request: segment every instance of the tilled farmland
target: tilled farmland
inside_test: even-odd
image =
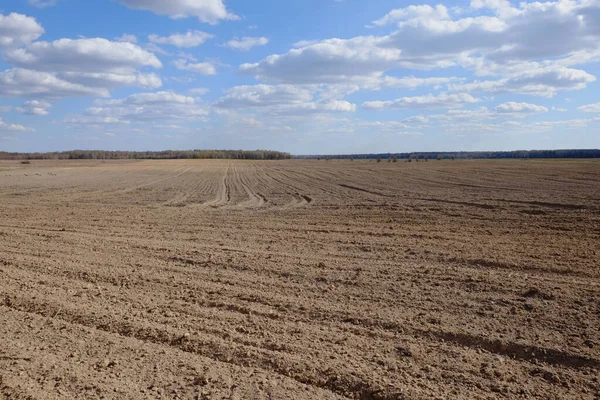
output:
[[[351,161],[228,161],[224,160],[98,161],[33,161],[28,165],[0,160],[0,399],[497,399],[600,399],[600,162],[563,160],[385,162]]]

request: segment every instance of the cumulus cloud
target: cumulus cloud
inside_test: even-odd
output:
[[[197,73],[203,75],[216,75],[217,71],[215,66],[209,62],[193,63],[188,62],[188,60],[184,59],[179,59],[174,62],[175,67],[180,70],[183,70]]]
[[[136,105],[161,104],[193,104],[196,102],[193,98],[172,92],[163,91],[161,92],[151,92],[134,94],[124,99],[116,100],[97,101],[96,103],[100,105]]]
[[[471,3],[472,10],[478,10],[485,15],[462,17],[441,4],[434,7],[427,5],[411,6],[394,10],[372,24],[376,26],[393,25],[395,31],[385,36],[362,36],[346,39],[330,39],[300,42],[286,53],[271,55],[261,61],[239,65],[239,72],[265,81],[296,84],[354,84],[364,89],[378,81],[393,80],[385,74],[392,70],[415,69],[429,70],[454,66],[465,68],[480,76],[496,76],[500,79],[474,83],[458,90],[463,91],[471,90],[528,94],[538,96],[553,97],[558,91],[583,89],[597,78],[583,70],[570,68],[574,65],[600,59],[600,3],[594,0],[579,0],[551,2],[520,3],[518,7],[505,0],[476,0]]]
[[[161,68],[162,64],[153,54],[132,43],[126,42],[114,42],[101,38],[92,38],[90,39],[60,39],[53,42],[35,42],[23,48],[8,51],[5,56],[6,61],[16,66],[43,71],[55,71],[59,70],[91,72],[109,72],[149,66],[155,68]]]
[[[126,42],[133,43],[133,44],[137,43],[137,36],[132,34],[124,34],[114,39],[118,42]]]
[[[458,123],[462,126],[465,124],[488,124],[492,121],[498,121],[503,120],[505,124],[510,122],[506,119],[523,119],[537,113],[543,113],[548,112],[548,108],[541,106],[527,103],[507,102],[497,106],[491,110],[484,106],[470,109],[464,108],[458,108],[450,109],[443,113],[439,114],[433,114],[428,116],[431,120],[443,121],[445,130],[449,123]]]
[[[527,123],[511,120],[498,123],[468,122],[459,122],[447,124],[447,131],[461,134],[474,133],[501,133],[532,134],[550,131],[558,128],[562,130],[567,129],[581,129],[589,126],[594,121],[590,119],[572,119],[570,120],[546,121],[538,121],[531,123]]]
[[[548,121],[540,121],[530,124],[531,128],[543,130],[552,129],[558,127],[560,128],[575,129],[587,127],[593,120],[591,119],[572,119],[570,120]]]
[[[565,91],[580,90],[586,88],[588,84],[596,81],[596,77],[582,70],[570,68],[554,65],[555,66],[543,67],[534,65],[532,66],[525,66],[519,71],[511,72],[511,77],[493,81],[478,81],[462,84],[453,84],[448,87],[451,91],[505,93],[516,93],[532,95],[544,97],[553,97],[560,91]]]
[[[410,117],[402,121],[406,124],[423,124],[429,122],[429,120],[427,117],[421,116],[412,116],[414,117]]]
[[[384,133],[393,133],[402,135],[413,134],[418,134],[418,133],[409,131],[410,127],[406,124],[402,122],[394,121],[362,121],[355,124],[356,129],[366,129],[370,132],[376,131]]]
[[[117,0],[122,4],[133,9],[150,11],[156,14],[161,15],[168,16],[173,19],[180,19],[192,17],[198,18],[200,22],[215,24],[222,20],[236,20],[240,18],[233,13],[228,12],[223,0],[171,0],[167,1],[161,0]]]
[[[0,47],[7,47],[25,45],[39,38],[44,32],[44,28],[37,22],[35,18],[16,13],[12,13],[8,15],[0,14]]]
[[[103,125],[116,124],[128,124],[131,122],[112,117],[101,117],[86,115],[78,115],[74,116],[68,116],[63,119],[63,122],[72,125],[77,125],[81,126],[86,125],[99,127]]]
[[[499,105],[495,107],[496,112],[501,113],[523,113],[527,114],[529,113],[548,112],[548,109],[545,107],[533,104],[522,102],[521,103],[515,102],[508,102]]]
[[[415,88],[423,86],[438,86],[462,80],[462,79],[454,77],[437,77],[419,78],[412,76],[401,77],[401,78],[389,76],[385,76],[380,78],[375,78],[369,81],[365,81],[365,89],[370,90],[380,90],[384,88]]]
[[[318,111],[321,109],[325,111],[342,112],[354,112],[356,109],[356,105],[344,100],[326,100],[315,103],[315,107],[311,106],[307,109],[312,110]]]
[[[25,102],[23,106],[15,108],[17,111],[27,115],[42,116],[49,114],[48,110],[52,107],[50,103],[46,101],[33,100]]]
[[[596,28],[600,18],[597,1],[580,0],[576,1],[521,3],[518,8],[512,8],[509,3],[496,1],[477,1],[472,4],[478,8],[491,8],[497,15],[454,19],[445,6],[439,5],[435,8],[425,6],[393,10],[382,23],[396,23],[399,30],[388,37],[386,45],[401,48],[406,59],[417,64],[437,63],[440,59],[452,62],[455,57],[464,52],[483,53],[491,60],[502,62],[521,60],[534,60],[545,58],[563,57],[576,51],[598,49],[598,29]],[[396,18],[389,17],[395,13]]]
[[[287,53],[282,55],[272,55],[257,63],[240,65],[240,73],[250,75],[260,79],[289,83],[347,83],[358,78],[378,77],[384,71],[397,65],[401,56],[401,49],[385,48],[380,46],[381,38],[371,37],[358,37],[351,39],[330,39],[291,50]]]
[[[302,85],[309,87],[317,87],[321,92],[321,98],[342,98],[359,90],[376,91],[395,88],[396,89],[404,88],[413,89],[425,86],[431,86],[435,89],[439,89],[442,85],[457,82],[462,82],[464,78],[448,77],[437,77],[419,78],[412,76],[401,77],[385,76],[366,76],[357,78],[346,83],[318,84],[314,84]]]
[[[184,34],[174,34],[169,36],[163,37],[154,34],[148,35],[148,40],[153,43],[171,45],[182,48],[188,48],[200,46],[202,44],[207,40],[215,36],[204,32],[195,30],[193,31],[189,31]]]
[[[21,125],[15,124],[9,124],[4,122],[2,118],[0,118],[0,132],[19,132],[34,131],[34,129],[33,128],[25,127]]]
[[[235,38],[227,42],[225,46],[236,50],[243,51],[248,51],[252,48],[258,46],[264,46],[269,43],[269,39],[265,37],[243,37],[241,38]]]
[[[117,87],[136,86],[144,88],[156,88],[161,86],[162,82],[158,75],[151,73],[143,73],[138,70],[144,67],[161,68],[162,64],[155,55],[130,42],[114,42],[100,38],[92,39],[62,39],[51,42],[34,42],[22,48],[6,51],[5,60],[17,67],[0,74],[0,95],[9,96],[53,97],[88,96],[108,96],[108,90]]]
[[[452,108],[459,108],[467,104],[479,103],[480,99],[475,98],[469,94],[464,93],[460,94],[451,94],[443,93],[438,95],[432,95],[432,94],[414,97],[405,97],[389,101],[371,101],[363,103],[363,107],[367,109],[429,109]]]
[[[197,102],[194,98],[173,92],[161,91],[135,94],[122,99],[99,100],[95,101],[94,107],[87,108],[84,115],[70,116],[65,122],[83,124],[119,124],[137,122],[181,120],[185,121],[194,120],[204,120],[208,114],[207,107]]]
[[[405,8],[393,10],[380,19],[373,22],[373,25],[377,26],[381,26],[399,22],[400,26],[410,23],[416,24],[433,20],[449,21],[451,18],[448,9],[442,5],[438,5],[434,7],[427,5],[412,5]]]
[[[590,104],[579,107],[578,108],[579,111],[585,112],[596,113],[600,113],[600,103],[596,103],[594,104]]]
[[[158,75],[151,73],[143,73],[132,71],[133,72],[115,73],[85,72],[59,72],[57,76],[71,82],[91,87],[108,88],[134,86],[151,89],[162,86],[162,81]]]
[[[548,112],[548,109],[546,107],[528,103],[519,103],[512,101],[507,102],[509,103],[504,103],[496,106],[496,112],[501,113],[509,113],[507,114],[521,113],[526,114],[542,112]]]
[[[449,109],[446,113],[440,114],[430,115],[430,118],[435,119],[440,119],[446,121],[478,121],[496,118],[500,115],[491,111],[485,106],[483,106],[473,109]]]
[[[304,103],[312,100],[313,96],[309,90],[291,85],[278,85],[274,86],[266,85],[257,85],[253,86],[239,86],[228,90],[226,95],[215,104],[219,107],[226,108],[242,108],[275,106],[284,103],[290,104],[297,103]]]
[[[109,93],[108,89],[100,87],[90,87],[79,84],[66,81],[57,77],[51,73],[35,71],[19,68],[14,68],[0,73],[0,96],[21,97],[53,98],[70,97],[108,97]]]
[[[65,123],[86,125],[129,124],[152,122],[152,126],[174,126],[179,121],[204,120],[212,112],[239,118],[247,126],[260,126],[262,130],[273,121],[287,123],[308,115],[316,127],[325,118],[345,120],[357,107],[345,97],[359,91],[427,88],[426,95],[401,93],[390,98],[389,91],[362,104],[365,109],[417,110],[421,115],[390,121],[363,121],[354,128],[392,133],[415,132],[421,128],[460,131],[500,132],[512,127],[534,130],[587,126],[595,118],[523,124],[531,115],[563,110],[555,107],[544,107],[534,100],[488,105],[496,94],[517,94],[550,98],[562,92],[585,89],[597,79],[582,65],[600,60],[600,3],[596,0],[547,0],[519,2],[504,0],[471,0],[470,5],[460,10],[442,4],[405,6],[391,11],[372,23],[372,35],[297,42],[287,51],[239,65],[239,73],[258,79],[262,84],[232,87],[212,105],[203,104],[199,98],[208,91],[203,88],[190,89],[184,94],[164,91],[138,94],[119,99],[98,100],[82,114],[66,116]],[[180,73],[166,79],[188,83],[202,75],[216,75],[218,62],[206,57],[203,63],[188,54],[162,51],[158,45],[192,48],[201,45],[214,36],[197,30],[162,36],[154,34],[148,36],[149,43],[137,46],[137,36],[126,34],[111,41],[104,39],[62,39],[51,42],[38,41],[44,30],[34,18],[14,13],[0,16],[0,49],[10,69],[0,72],[0,96],[24,97],[16,111],[31,115],[46,115],[54,99],[65,97],[110,97],[110,88],[134,86],[152,90],[163,85],[157,70],[163,65],[153,53],[174,57],[170,62],[177,69],[194,73]],[[225,0],[116,0],[129,8],[148,11],[173,18],[195,18],[211,24],[238,18],[227,9]],[[243,52],[270,43],[267,37],[244,36],[221,42],[223,46]],[[578,107],[581,112],[600,113],[599,103]],[[351,124],[358,121],[351,121],[342,128],[352,130]],[[43,4],[49,0],[28,0]]]
[[[309,114],[331,112],[352,112],[356,109],[355,105],[346,101],[340,100],[327,99],[315,100],[313,92],[308,89],[292,85],[265,85],[261,84],[252,86],[239,86],[228,90],[225,96],[220,99],[215,103],[215,107],[222,109],[253,109],[270,114]]]
[[[369,134],[382,134],[386,136],[408,135],[418,136],[423,134],[419,131],[426,127],[424,124],[411,122],[407,119],[400,121],[388,120],[390,121],[384,121],[374,120],[376,121],[360,120],[338,119],[337,121],[333,119],[334,125],[321,131],[323,133],[354,133],[358,131],[362,131]]]

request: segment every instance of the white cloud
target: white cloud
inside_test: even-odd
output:
[[[38,8],[43,8],[56,5],[57,0],[28,0],[28,2],[29,4]]]
[[[515,93],[547,97],[553,97],[560,91],[565,91],[580,90],[586,88],[588,84],[596,81],[596,77],[582,70],[575,69],[558,66],[552,66],[550,67],[524,68],[519,72],[514,72],[510,78],[492,81],[476,81],[464,84],[453,84],[449,86],[449,90],[463,92]]]
[[[510,8],[510,2],[507,0],[471,0],[470,6],[475,9],[488,8],[494,10],[502,10]]]
[[[356,109],[356,105],[344,100],[327,100],[323,101],[320,101],[315,104],[314,110],[319,110],[320,108],[325,111],[342,112],[354,112]],[[313,109],[313,106],[308,109]]]
[[[173,92],[161,91],[135,94],[122,99],[99,100],[95,101],[94,107],[87,108],[84,115],[71,116],[64,122],[80,124],[117,124],[137,122],[182,120],[180,121],[204,120],[208,114],[207,107],[197,102],[194,98]]]
[[[227,42],[225,45],[226,46],[233,49],[243,51],[248,51],[252,48],[258,46],[264,46],[269,43],[269,39],[265,37],[244,37],[240,38],[235,38]]]
[[[348,101],[328,99],[315,100],[313,92],[306,88],[290,85],[265,85],[261,84],[252,86],[239,86],[228,90],[225,96],[220,99],[215,103],[215,107],[223,109],[254,109],[269,114],[308,114],[332,112],[352,112],[356,110],[356,106]]]
[[[433,120],[442,121],[444,129],[448,122],[452,123],[469,124],[481,124],[491,120],[499,121],[503,120],[505,124],[507,119],[519,118],[520,119],[528,117],[536,113],[545,113],[549,110],[545,107],[527,103],[508,102],[499,105],[492,110],[484,106],[471,109],[448,109],[445,113],[429,115],[428,117]]]
[[[33,128],[25,127],[21,125],[15,124],[11,124],[5,123],[0,117],[0,132],[8,131],[11,132],[19,132],[34,131],[34,129]]]
[[[440,5],[433,7],[426,5],[408,7],[395,10],[373,23],[379,26],[395,23],[396,31],[384,36],[361,36],[348,39],[329,39],[318,41],[301,41],[285,54],[274,54],[258,62],[239,65],[240,72],[264,81],[297,84],[354,84],[364,89],[378,81],[394,80],[384,74],[391,70],[414,69],[429,70],[453,66],[465,68],[480,76],[498,76],[497,80],[478,82],[473,87],[464,86],[460,91],[478,90],[528,94],[538,96],[553,97],[558,91],[583,89],[597,78],[585,71],[568,67],[600,59],[600,4],[595,0],[563,0],[555,2],[520,3],[519,7],[512,7],[510,2],[501,0],[477,0],[472,2],[472,9],[481,9],[486,15],[490,9],[492,15],[457,17],[459,11]]]
[[[23,107],[17,107],[16,110],[17,111],[27,115],[43,116],[49,114],[48,109],[51,108],[51,104],[46,101],[32,100],[24,103]]]
[[[382,18],[373,22],[373,25],[380,26],[396,23],[404,24],[408,21],[412,21],[414,23],[421,21],[434,20],[449,21],[451,18],[447,8],[442,5],[437,5],[435,8],[428,5],[412,5],[406,8],[393,10]]]
[[[451,132],[476,132],[539,131],[590,126],[595,116],[600,121],[600,103],[580,106],[578,111],[595,113],[588,119],[539,122],[542,113],[550,120],[555,113],[567,111],[554,102],[512,96],[517,94],[550,98],[562,92],[585,89],[597,80],[584,65],[600,61],[600,0],[526,0],[522,2],[506,0],[471,0],[460,8],[442,5],[401,6],[373,22],[372,35],[296,42],[289,50],[240,65],[239,73],[258,79],[261,84],[232,87],[213,104],[202,103],[201,97],[209,91],[198,86],[203,75],[214,75],[223,68],[219,61],[207,55],[181,53],[178,49],[198,47],[214,36],[197,30],[147,35],[149,42],[138,46],[136,35],[126,34],[111,41],[104,39],[65,39],[36,42],[45,31],[34,18],[18,14],[0,15],[0,46],[7,71],[0,70],[0,96],[24,98],[11,110],[32,115],[47,115],[54,100],[63,97],[110,97],[110,90],[119,87],[160,88],[163,80],[184,85],[183,93],[161,91],[97,101],[83,113],[65,116],[64,122],[85,126],[124,125],[104,128],[97,135],[140,129],[176,129],[187,121],[205,121],[211,112],[222,116],[225,127],[229,118],[263,133],[270,127],[292,127],[297,132],[351,132],[359,130],[398,134],[447,130]],[[175,18],[195,18],[209,23],[238,18],[225,7],[226,0],[115,0],[129,7]],[[269,44],[269,39],[246,29],[247,22],[239,31],[224,37],[219,45],[242,51]],[[406,118],[405,111],[367,115],[389,116],[398,121],[370,121],[350,120],[356,108],[356,98],[367,109],[415,110],[415,116]],[[156,70],[163,65],[155,55],[169,56],[174,76],[161,78]],[[361,91],[385,91],[380,96],[361,99],[360,94],[349,95]],[[495,101],[496,94],[507,94],[519,101]],[[27,129],[13,124],[11,130]],[[2,130],[8,130],[9,124],[2,122]],[[28,0],[42,4],[50,0]],[[526,123],[528,117],[538,122]]]
[[[150,126],[153,130],[156,129],[175,131],[183,131],[188,130],[188,128],[175,124],[159,124],[155,125]]]
[[[585,112],[596,113],[600,113],[600,103],[596,103],[594,104],[590,104],[579,107],[578,108],[579,111]]]
[[[140,93],[129,96],[127,98],[119,100],[102,100],[96,101],[96,104],[103,105],[135,105],[162,104],[172,103],[183,104],[194,104],[195,100],[191,97],[186,96],[172,92],[162,91],[164,92],[154,92]]]
[[[401,55],[401,50],[392,48],[384,48],[379,45],[382,39],[374,37],[359,37],[351,39],[330,39],[298,48],[292,49],[284,55],[271,55],[259,63],[251,64],[242,64],[239,69],[242,74],[251,75],[259,79],[289,83],[315,83],[319,84],[346,83],[367,78],[378,77],[386,70],[398,65]]]
[[[408,134],[415,134],[415,132],[407,132],[411,128],[403,122],[393,121],[363,121],[353,124],[357,129],[368,129],[370,132],[377,131],[385,133],[394,133],[403,135]]]
[[[400,78],[391,76],[373,76],[369,77],[365,76],[356,78],[353,82],[318,85],[304,85],[307,86],[315,86],[321,90],[321,98],[342,98],[350,94],[358,91],[362,89],[370,91],[378,91],[390,88],[404,88],[413,89],[424,86],[431,86],[436,89],[440,88],[444,84],[449,84],[453,82],[462,81],[462,78],[450,77],[440,77],[418,78],[412,76],[408,76]]]
[[[5,56],[6,61],[16,66],[43,71],[72,71],[95,72],[111,72],[143,67],[161,68],[162,64],[153,54],[132,43],[124,42],[114,42],[101,38],[94,38],[90,39],[60,39],[53,42],[36,42],[29,45],[24,48],[8,51]]]
[[[115,73],[85,72],[68,72],[58,73],[57,76],[70,82],[92,87],[108,88],[134,86],[151,89],[162,86],[162,81],[158,75],[150,73],[133,72]]]
[[[172,45],[181,48],[188,48],[200,46],[202,44],[207,40],[215,36],[204,32],[195,30],[193,31],[189,31],[184,34],[174,34],[169,36],[163,37],[153,34],[148,36],[149,41],[153,43],[160,44]]]
[[[147,10],[159,15],[169,16],[173,19],[180,19],[192,17],[196,17],[202,22],[213,24],[217,23],[221,20],[237,20],[239,17],[227,11],[226,7],[222,0],[171,0],[167,1],[163,0],[117,0],[122,4],[132,9]]]
[[[363,103],[363,107],[369,109],[428,109],[451,108],[459,108],[467,104],[479,103],[480,99],[475,98],[469,94],[464,93],[460,94],[451,94],[443,93],[438,95],[432,95],[432,94],[414,97],[405,97],[390,101],[371,101]]]
[[[385,76],[383,77],[374,79],[370,82],[365,84],[365,89],[370,90],[379,90],[383,88],[415,88],[423,86],[439,86],[443,84],[449,84],[456,81],[463,80],[455,77],[439,77],[417,78],[413,76],[408,76],[400,78],[389,76]]]
[[[51,73],[34,71],[20,68],[15,68],[0,73],[0,96],[21,97],[55,98],[68,97],[109,97],[108,89],[99,87],[89,87],[79,84],[66,81],[57,77]]]
[[[20,14],[12,13],[8,15],[0,14],[0,47],[18,46],[27,44],[39,38],[44,32],[44,28],[37,22],[35,18]]]
[[[114,124],[129,124],[129,121],[121,120],[117,118],[111,117],[103,117],[84,115],[79,115],[75,116],[68,116],[63,119],[63,122],[72,125],[86,125],[99,127],[103,125]]]
[[[499,105],[495,107],[495,111],[499,113],[523,113],[527,114],[529,113],[548,112],[548,109],[545,107],[523,102],[519,103],[515,102],[508,102]]]
[[[530,3],[522,2],[518,8],[512,8],[507,2],[493,1],[483,1],[473,2],[474,6],[488,7],[495,11],[496,16],[484,16],[455,19],[449,15],[448,11],[442,4],[433,9],[426,5],[418,12],[410,7],[392,11],[397,14],[397,18],[388,18],[382,22],[397,23],[399,30],[388,37],[388,45],[402,49],[405,59],[416,64],[434,64],[442,60],[453,62],[457,56],[464,52],[485,54],[490,60],[498,62],[535,60],[547,58],[564,57],[580,50],[595,50],[599,49],[598,38],[600,33],[596,27],[600,18],[597,2],[588,0],[574,1],[564,1]]]
[[[354,120],[345,119],[340,121],[335,125],[325,129],[321,129],[320,132],[325,133],[330,133],[349,134],[361,131],[371,134],[384,134],[385,136],[408,135],[413,135],[417,136],[423,134],[418,130],[424,126],[408,122],[407,120],[399,121],[376,121]]]
[[[155,73],[140,73],[139,69],[145,67],[161,68],[162,64],[153,54],[130,42],[114,42],[99,38],[93,39],[62,39],[51,42],[36,42],[21,48],[8,51],[5,55],[5,60],[18,67],[0,74],[0,95],[9,96],[52,97],[87,96],[108,96],[108,89],[117,87],[134,86],[145,88],[156,88],[162,86],[162,81]]]
[[[204,75],[216,75],[216,67],[212,64],[208,62],[194,63],[189,63],[188,60],[183,59],[179,59],[174,62],[175,67],[180,70],[183,70],[193,72]]]
[[[545,121],[535,122],[529,126],[536,129],[552,129],[558,127],[572,129],[587,127],[593,120],[589,119],[572,119],[570,120],[549,121]]]
[[[8,105],[4,105],[6,106],[0,106],[0,113],[6,113],[11,111],[12,110],[12,106]]]
[[[226,96],[222,97],[217,103],[217,107],[228,108],[240,108],[263,107],[276,106],[283,103],[290,104],[300,104],[312,101],[313,96],[309,90],[291,85],[280,85],[272,86],[263,84],[252,86],[240,86],[229,89]]]
[[[423,124],[429,122],[429,120],[427,117],[421,116],[412,116],[414,117],[410,117],[402,121],[403,122],[407,124]]]
[[[114,39],[118,42],[126,42],[133,43],[133,44],[137,43],[137,36],[132,34],[127,34],[127,33]]]
[[[479,121],[498,117],[498,114],[491,111],[485,106],[482,106],[474,109],[449,109],[446,113],[442,114],[430,115],[430,119],[431,118],[439,119],[447,121],[453,121],[457,120],[462,121]]]

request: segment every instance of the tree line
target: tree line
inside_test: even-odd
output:
[[[57,152],[33,153],[0,152],[0,160],[83,160],[87,159],[104,160],[143,159],[229,159],[252,160],[282,160],[294,158],[299,159],[411,159],[419,160],[428,159],[526,159],[579,158],[600,158],[600,149],[567,149],[565,150],[538,150],[504,151],[452,152],[421,152],[399,153],[361,154],[320,155],[300,155],[294,156],[285,152],[262,150],[249,151],[245,150],[176,150],[154,151],[114,151],[92,150],[77,150]]]
[[[567,149],[563,150],[530,150],[508,151],[486,151],[464,152],[422,152],[400,153],[362,154],[322,155],[306,155],[294,156],[294,158],[305,159],[391,159],[415,159],[419,160],[424,159],[531,159],[574,158],[600,158],[600,150],[596,149]]]
[[[101,160],[144,159],[230,159],[253,160],[274,160],[291,159],[291,154],[277,151],[261,150],[248,151],[244,150],[177,150],[155,151],[114,151],[92,150],[73,150],[69,151],[40,153],[18,153],[0,152],[0,159],[5,160],[84,160],[88,159]]]

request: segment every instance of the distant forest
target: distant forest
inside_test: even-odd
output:
[[[260,160],[309,159],[395,159],[432,159],[521,159],[586,158],[600,158],[600,149],[584,149],[574,150],[546,150],[487,152],[422,152],[400,153],[361,154],[325,155],[303,155],[293,156],[289,153],[264,150],[247,151],[239,150],[189,150],[143,151],[139,152],[129,151],[74,150],[72,151],[41,153],[18,153],[0,152],[0,160],[75,160],[94,159],[99,160],[144,159],[227,159]]]
[[[127,151],[76,150],[70,151],[42,153],[16,153],[0,152],[0,160],[77,160],[92,159],[109,160],[132,159],[231,159],[254,160],[273,160],[290,159],[291,155],[283,152],[262,150],[249,151],[237,150],[188,150],[180,151],[176,150],[158,151],[143,151],[139,152]]]
[[[491,151],[469,152],[423,152],[401,153],[363,154],[323,155],[310,155],[294,156],[294,158],[305,159],[410,159],[508,159],[518,159],[573,158],[600,158],[600,150],[596,149],[584,149],[580,150],[574,149],[569,150],[552,150],[508,151]]]

